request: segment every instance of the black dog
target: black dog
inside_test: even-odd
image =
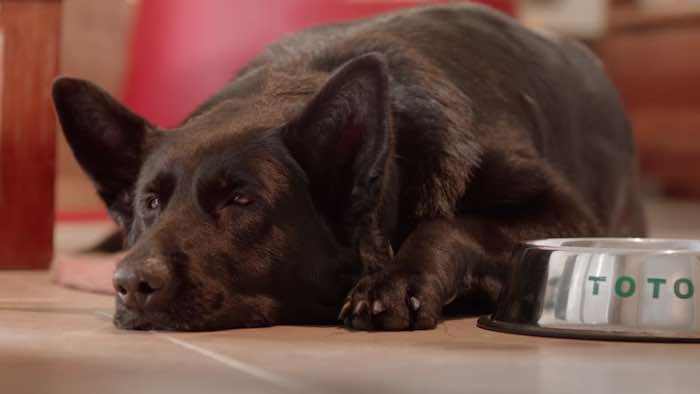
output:
[[[642,236],[645,231],[639,196],[634,139],[619,99],[599,62],[585,48],[569,40],[545,36],[526,29],[506,17],[479,6],[463,5],[412,9],[352,23],[310,29],[277,42],[247,66],[229,85],[194,112],[180,127],[167,131],[155,128],[89,82],[64,77],[55,82],[53,93],[60,122],[74,153],[126,235],[130,253],[119,265],[114,280],[118,292],[115,325],[133,329],[199,330],[287,323],[330,323],[341,317],[351,328],[393,330],[434,328],[444,307],[498,296],[510,252],[520,240],[557,236]]]

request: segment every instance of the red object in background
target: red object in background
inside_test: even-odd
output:
[[[44,269],[49,267],[53,251],[54,181],[55,170],[54,165],[56,122],[50,98],[51,81],[58,75],[58,56],[61,9],[61,1],[15,1],[1,3],[0,12],[0,269]]]
[[[188,0],[150,0],[141,3],[133,35],[125,89],[125,102],[132,109],[158,125],[168,127],[176,126],[192,110],[229,81],[237,70],[249,61],[267,45],[286,34],[314,25],[356,19],[411,6],[444,3],[444,1],[350,0],[272,0],[260,1],[238,0],[210,0],[201,2]],[[479,2],[489,4],[509,14],[513,12],[512,0],[484,0]]]

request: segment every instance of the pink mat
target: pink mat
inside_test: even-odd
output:
[[[53,281],[58,284],[70,288],[91,292],[105,294],[115,294],[112,282],[112,276],[118,261],[124,256],[124,252],[114,254],[59,254],[55,259],[52,265],[52,273]]]

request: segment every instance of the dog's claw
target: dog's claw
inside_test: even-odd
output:
[[[361,315],[367,312],[369,308],[369,306],[368,302],[363,300],[358,303],[355,308],[353,312],[354,315]]]
[[[348,316],[350,312],[351,306],[351,302],[347,301],[342,307],[340,312],[338,316],[338,320],[342,321],[346,319]]]
[[[380,314],[386,310],[385,306],[379,301],[377,300],[373,301],[372,312],[375,316],[376,315]]]
[[[421,304],[419,300],[415,297],[410,297],[409,299],[409,303],[413,311],[417,311],[421,306]]]

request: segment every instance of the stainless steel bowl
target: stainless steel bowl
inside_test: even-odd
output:
[[[513,255],[513,271],[504,287],[494,315],[479,318],[479,327],[505,332],[545,336],[591,339],[678,342],[700,342],[700,240],[684,240],[606,238],[540,239],[522,244]]]

